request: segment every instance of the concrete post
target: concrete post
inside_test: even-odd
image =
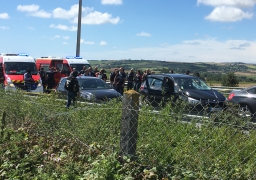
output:
[[[129,156],[134,157],[136,154],[137,134],[138,121],[139,107],[139,98],[140,94],[137,92],[133,90],[129,90],[129,91],[124,92],[123,96],[122,105],[122,111],[121,130],[120,151],[120,155],[123,156]]]

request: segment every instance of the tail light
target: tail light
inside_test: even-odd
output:
[[[141,85],[140,90],[144,90],[144,85]]]
[[[232,101],[232,97],[233,98],[235,94],[233,93],[231,93],[228,97],[229,102],[231,99]]]

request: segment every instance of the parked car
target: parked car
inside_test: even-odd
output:
[[[100,79],[95,77],[87,76],[78,76],[77,78],[80,88],[80,97],[82,97],[89,101],[99,102],[113,99],[114,98],[122,98],[122,95],[118,92],[110,87],[107,83]],[[63,77],[60,81],[56,89],[56,92],[62,94],[67,94],[67,92],[64,88],[65,83],[67,79],[67,77]]]
[[[239,105],[240,109],[243,113],[243,114],[247,116],[251,116],[255,114],[256,112],[256,85],[254,86],[250,86],[250,87],[239,90],[234,90],[230,93],[228,97],[228,101],[233,103]]]
[[[142,84],[140,88],[140,93],[144,96],[143,100],[146,100],[152,103],[159,103],[165,101],[169,99],[175,100],[179,99],[181,100],[185,100],[191,109],[198,112],[205,110],[208,112],[219,111],[225,108],[226,102],[226,97],[221,93],[213,89],[206,84],[201,78],[193,76],[182,74],[154,74],[146,76],[145,80]]]

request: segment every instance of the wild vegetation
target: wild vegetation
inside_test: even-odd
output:
[[[232,107],[224,112],[210,114],[204,119],[190,119],[188,124],[183,113],[186,106],[181,103],[174,106],[169,104],[157,114],[153,112],[150,106],[143,105],[139,114],[137,149],[136,158],[124,157],[119,156],[120,146],[120,123],[122,111],[122,103],[118,101],[111,101],[100,105],[79,103],[77,108],[66,109],[63,101],[52,95],[30,97],[20,92],[14,93],[0,91],[1,102],[0,107],[1,120],[0,129],[0,179],[100,179],[114,180],[133,179],[220,179],[226,180],[233,179],[255,179],[256,169],[256,132],[250,124],[251,119],[239,116],[237,107]]]

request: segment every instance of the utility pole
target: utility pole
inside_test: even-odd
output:
[[[82,0],[79,0],[79,4],[78,19],[77,34],[77,40],[76,51],[76,55],[77,57],[80,56],[80,46],[81,32],[81,23],[82,9]]]

